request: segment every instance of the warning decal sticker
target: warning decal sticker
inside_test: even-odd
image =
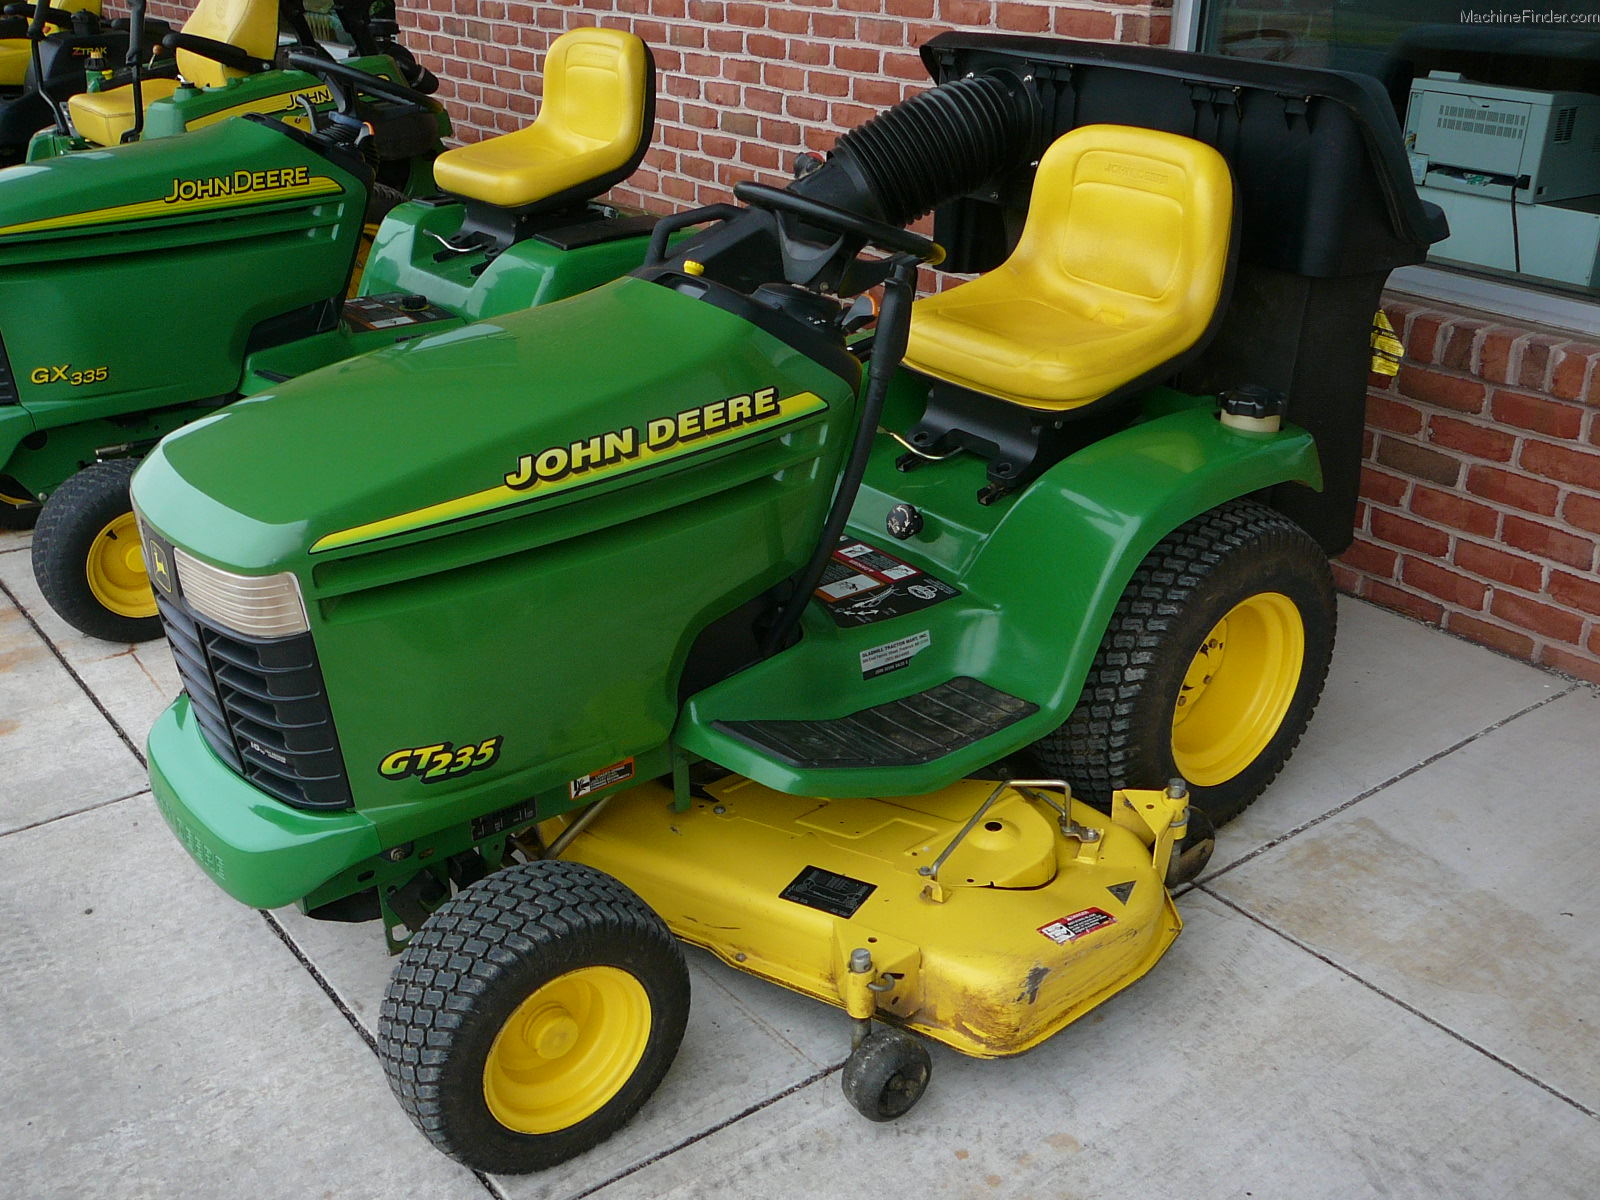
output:
[[[569,784],[570,799],[578,799],[613,785],[634,778],[634,758],[630,757],[573,780]]]
[[[919,611],[961,593],[958,589],[873,546],[846,536],[842,537],[814,593],[840,627],[856,627]]]
[[[1103,927],[1116,923],[1116,918],[1104,910],[1097,907],[1091,907],[1058,919],[1037,930],[1055,943],[1064,945]]]

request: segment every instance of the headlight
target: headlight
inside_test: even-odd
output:
[[[195,612],[233,631],[252,637],[275,638],[308,632],[309,626],[296,577],[290,572],[261,576],[240,575],[209,565],[174,547],[174,558],[181,591],[188,604]]]

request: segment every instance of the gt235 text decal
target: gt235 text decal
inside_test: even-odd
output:
[[[449,742],[399,749],[385,756],[378,768],[380,775],[394,781],[416,775],[425,784],[456,778],[489,767],[497,760],[503,738],[495,735],[478,743],[467,743],[458,747]]]

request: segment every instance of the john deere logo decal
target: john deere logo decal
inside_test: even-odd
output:
[[[193,179],[174,178],[163,202],[168,205],[218,197],[241,196],[303,187],[311,183],[307,166],[294,166],[285,168],[256,171],[239,170],[227,175]]]
[[[809,390],[780,398],[776,388],[765,387],[613,430],[600,432],[518,456],[514,465],[494,486],[474,493],[326,535],[311,546],[315,553],[430,527],[635,472],[722,447],[756,433],[769,431],[825,411],[828,403]]]
[[[639,457],[643,451],[660,452],[679,444],[700,440],[742,426],[766,422],[781,414],[777,388],[768,387],[648,421],[644,429],[631,426],[520,456],[515,469],[504,476],[505,486],[514,490],[525,490],[541,484],[562,481],[574,475],[590,474]]]

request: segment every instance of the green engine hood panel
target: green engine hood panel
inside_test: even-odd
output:
[[[178,544],[246,572],[303,568],[308,550],[316,564],[478,528],[530,510],[612,492],[684,463],[708,464],[756,433],[806,426],[853,393],[843,380],[737,316],[651,283],[627,278],[565,301],[430,336],[318,370],[233,405],[168,437],[150,457],[135,483],[135,498],[145,515]]]

